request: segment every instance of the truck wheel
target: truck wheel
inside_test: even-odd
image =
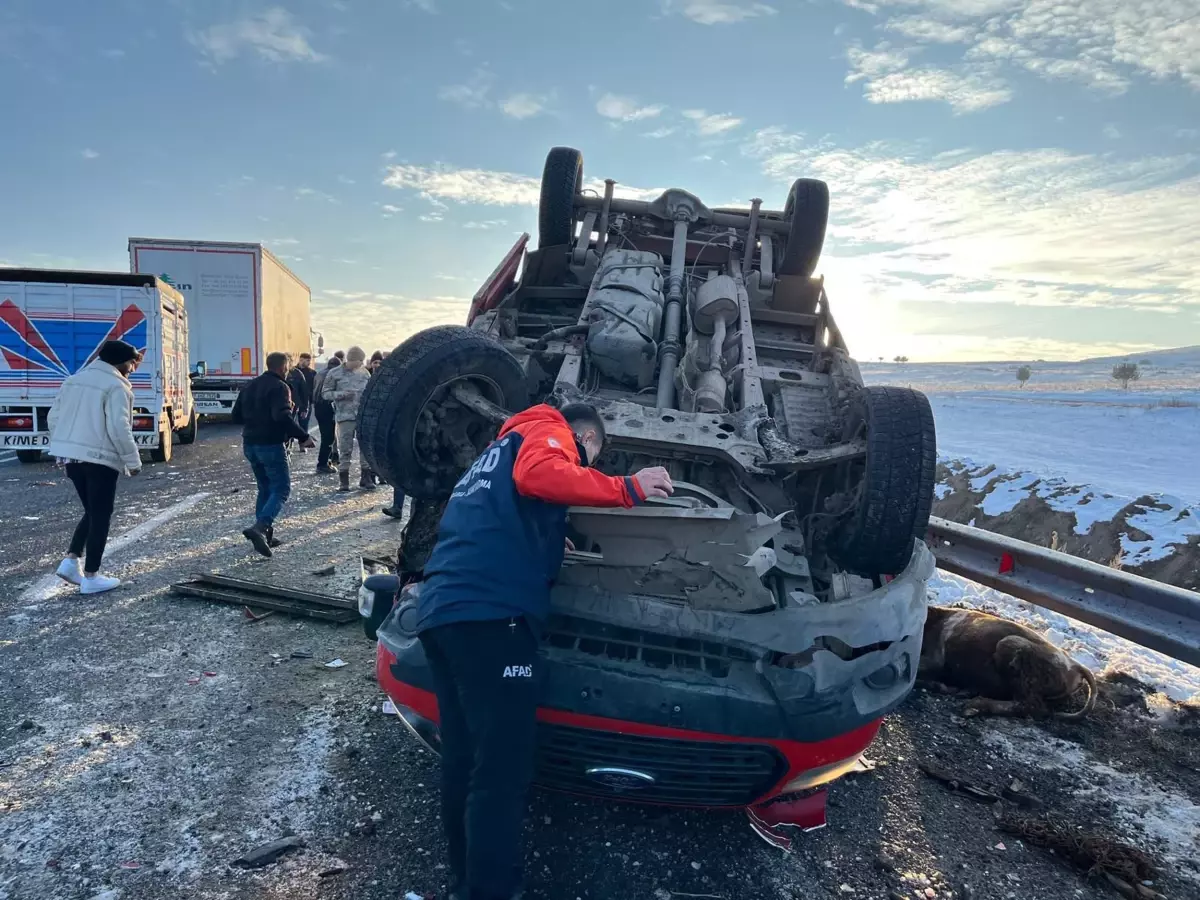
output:
[[[159,446],[150,450],[150,457],[153,462],[158,462],[163,463],[168,462],[172,459],[173,451],[173,430],[169,427],[160,431],[159,436]]]
[[[538,248],[570,244],[574,236],[574,208],[583,186],[583,159],[580,151],[567,147],[553,147],[546,157],[540,191]]]
[[[459,383],[471,386],[493,404],[513,412],[526,406],[527,390],[524,372],[519,362],[501,345],[477,331],[459,326],[440,326],[421,331],[396,348],[377,370],[360,401],[357,430],[364,461],[390,485],[398,486],[414,499],[447,497],[460,475],[497,433],[497,424],[461,405],[450,393]]]
[[[16,450],[16,456],[19,461],[24,464],[38,463],[42,457],[42,450],[34,450]]]
[[[177,436],[178,440],[181,445],[190,445],[196,441],[198,429],[198,416],[194,409],[189,418],[188,424],[178,432]]]
[[[785,250],[777,271],[782,275],[810,277],[816,269],[822,249],[828,220],[830,199],[828,185],[822,180],[802,178],[795,181],[790,191],[785,205],[784,216],[790,227]]]
[[[838,533],[829,551],[835,562],[854,573],[870,577],[901,572],[909,562],[916,538],[924,538],[931,510],[936,462],[936,434],[933,414],[927,397],[917,390],[878,386],[863,388],[850,413],[848,431],[851,437],[865,436],[868,448],[865,459],[852,464],[851,477],[857,476],[862,489],[856,510]]]

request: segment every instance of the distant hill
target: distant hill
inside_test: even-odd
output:
[[[1115,363],[1130,360],[1136,362],[1147,359],[1157,365],[1170,365],[1187,364],[1200,365],[1200,344],[1186,347],[1144,352],[1138,352],[1121,356],[1101,357],[1082,360],[1086,363]]]

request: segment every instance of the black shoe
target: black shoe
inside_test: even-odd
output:
[[[382,509],[383,514],[397,520],[402,519],[403,515],[403,507],[386,507]]]
[[[257,552],[265,557],[271,557],[272,553],[267,534],[265,530],[257,524],[243,530],[242,535],[251,542]]]
[[[349,478],[350,478],[349,472],[339,472],[339,483],[338,492],[349,492],[350,490]]]
[[[278,547],[284,542],[274,537],[273,526],[266,529],[265,532],[267,539],[268,546],[272,549]]]

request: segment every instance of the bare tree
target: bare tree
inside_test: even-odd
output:
[[[1016,378],[1020,384],[1020,387],[1023,389],[1026,383],[1032,377],[1032,368],[1028,365],[1023,365],[1016,371]]]
[[[1112,372],[1112,378],[1120,382],[1123,390],[1128,390],[1130,382],[1139,380],[1141,374],[1137,364],[1129,361],[1114,365]]]

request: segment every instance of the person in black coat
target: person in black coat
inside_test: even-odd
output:
[[[292,400],[295,407],[295,415],[297,424],[307,433],[309,427],[312,411],[316,373],[312,366],[312,359],[311,354],[306,352],[299,356],[298,365],[288,373],[287,382],[292,395]]]
[[[291,485],[286,446],[288,441],[297,440],[303,450],[313,446],[313,438],[295,422],[291,393],[285,377],[288,370],[287,353],[269,353],[266,360],[267,371],[256,378],[239,393],[232,410],[232,421],[243,426],[243,450],[255,478],[258,490],[255,511],[255,524],[241,532],[260,554],[269,557],[278,542],[274,538],[274,525],[290,494]]]

